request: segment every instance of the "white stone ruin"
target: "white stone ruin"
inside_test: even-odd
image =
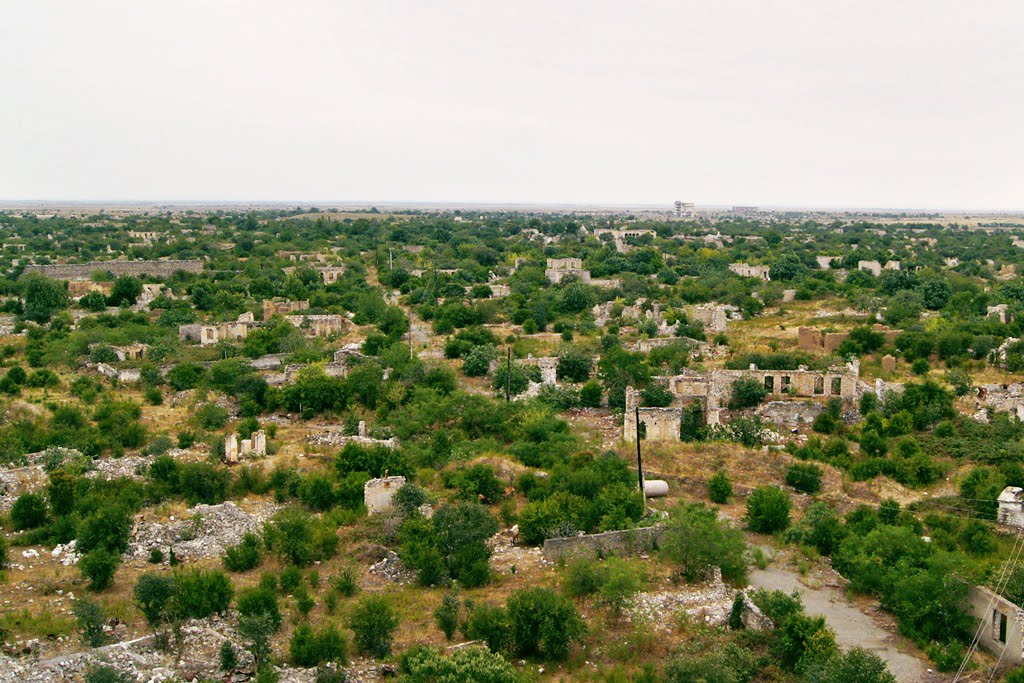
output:
[[[364,483],[364,503],[369,515],[378,514],[391,509],[393,496],[406,482],[405,476],[394,476],[372,479]]]
[[[1019,487],[1007,486],[1002,492],[998,498],[998,506],[997,519],[998,523],[1010,526],[1020,527],[1024,527],[1024,505],[1022,505],[1022,493],[1024,493],[1024,489]]]
[[[252,433],[251,438],[241,440],[240,446],[235,433],[230,433],[225,437],[224,446],[224,450],[225,462],[229,464],[237,464],[242,456],[266,456],[266,435],[263,429]]]

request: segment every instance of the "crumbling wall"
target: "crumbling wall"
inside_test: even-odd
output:
[[[681,407],[639,407],[639,419],[644,428],[644,441],[655,442],[665,442],[678,441],[680,434],[682,411]],[[623,431],[623,439],[628,442],[635,442],[637,438],[636,411],[639,401],[639,391],[627,386]]]
[[[978,586],[969,586],[965,608],[974,618],[981,621],[979,644],[990,652],[1001,655],[1000,666],[1015,667],[1024,663],[1024,640],[1022,626],[1024,619],[1024,611],[1017,605],[987,588]]]
[[[665,529],[661,524],[655,526],[568,537],[545,539],[543,546],[543,554],[546,561],[555,562],[562,558],[570,559],[579,557],[594,558],[615,555],[619,556],[645,553],[655,549]]]
[[[203,262],[199,260],[174,260],[128,261],[113,260],[109,261],[96,261],[77,264],[65,264],[31,265],[26,267],[25,271],[38,272],[50,278],[66,280],[87,279],[96,271],[109,271],[116,276],[125,275],[141,276],[146,275],[162,278],[168,278],[178,271],[197,273],[203,271]]]
[[[377,514],[389,510],[392,506],[392,500],[397,491],[407,482],[404,476],[395,476],[368,480],[364,485],[364,503],[369,515]]]

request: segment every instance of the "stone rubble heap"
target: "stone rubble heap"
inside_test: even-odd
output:
[[[230,501],[217,505],[198,505],[190,509],[186,518],[165,523],[138,521],[125,556],[132,559],[147,559],[153,549],[158,548],[165,553],[165,561],[170,560],[168,551],[171,547],[179,559],[188,560],[221,555],[226,547],[239,543],[245,533],[260,533],[263,525],[276,511],[276,506],[265,505],[250,513]]]
[[[169,681],[223,680],[238,683],[250,680],[254,677],[254,661],[234,627],[235,620],[233,616],[227,618],[221,617],[188,621],[181,627],[180,658],[176,658],[174,645],[167,652],[157,649],[152,635],[94,649],[41,660],[33,657],[11,658],[0,654],[0,683],[49,683],[53,681],[79,682],[89,668],[102,665],[111,667],[138,683],[162,683]],[[380,665],[369,659],[356,659],[344,670],[349,683],[369,683],[394,674],[393,668]],[[275,667],[280,683],[316,683],[317,669]],[[226,640],[234,645],[239,661],[237,668],[228,674],[219,670],[219,654],[221,646]]]
[[[672,591],[638,593],[627,610],[629,620],[646,622],[656,630],[669,631],[674,628],[673,616],[685,612],[690,618],[699,619],[712,626],[726,625],[734,597],[734,591],[722,582],[720,569],[715,568],[711,581]]]

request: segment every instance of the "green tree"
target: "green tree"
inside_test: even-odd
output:
[[[73,608],[80,634],[89,647],[100,647],[106,643],[107,637],[103,628],[106,620],[106,616],[101,606],[96,602],[85,597],[79,597],[75,602]]]
[[[55,313],[67,307],[69,300],[69,295],[63,283],[48,278],[38,273],[31,272],[22,276],[19,281],[24,301],[23,316],[28,320],[39,323],[48,323]]]
[[[516,591],[510,596],[506,605],[511,646],[517,656],[536,656],[543,659],[559,661],[565,659],[573,642],[582,641],[587,631],[586,625],[570,601],[546,587]]]
[[[133,305],[141,294],[143,289],[141,281],[137,278],[129,275],[124,275],[118,277],[114,282],[111,292],[107,300],[107,304],[112,307],[127,306]]]
[[[680,576],[690,582],[706,580],[713,567],[721,567],[723,578],[740,584],[746,579],[745,542],[741,531],[727,526],[718,519],[717,511],[699,503],[681,505],[668,522],[660,543],[662,554],[674,564]]]
[[[16,530],[34,529],[46,523],[47,519],[47,509],[45,499],[40,494],[27,493],[19,496],[15,501],[10,510],[10,519]]]
[[[847,683],[853,681],[860,683],[896,683],[897,679],[888,671],[884,660],[873,653],[855,646],[845,653],[839,652],[825,660],[814,664],[807,669],[806,676],[807,683]]]
[[[290,641],[290,655],[293,663],[298,666],[305,667],[312,667],[323,663],[332,662],[344,663],[347,658],[347,643],[339,631],[332,624],[316,631],[308,624],[300,624],[294,631]]]
[[[399,625],[399,618],[385,597],[377,595],[367,595],[360,599],[355,606],[349,620],[349,626],[354,631],[356,649],[359,653],[381,658],[388,656],[391,652],[393,636]]]
[[[708,480],[708,487],[709,499],[713,502],[719,504],[723,504],[727,503],[733,492],[732,485],[728,476],[724,471],[720,470]]]
[[[90,580],[90,588],[95,591],[103,591],[111,585],[120,561],[120,556],[104,547],[100,547],[87,553],[78,563],[81,573]]]
[[[758,406],[768,394],[768,390],[763,383],[753,378],[747,377],[742,377],[733,383],[728,407],[733,410],[738,410]]]
[[[140,576],[133,590],[134,601],[151,627],[155,629],[173,618],[173,601],[177,591],[177,585],[173,578],[162,574],[146,573]]]
[[[747,503],[746,523],[751,530],[760,533],[772,533],[783,530],[789,525],[790,519],[791,500],[788,494],[778,487],[765,485],[757,487],[748,498]]]
[[[584,382],[590,377],[593,364],[593,360],[590,354],[577,347],[567,346],[559,353],[557,364],[557,375],[560,380],[579,383]]]
[[[442,601],[439,607],[434,611],[434,618],[439,628],[444,634],[447,640],[451,641],[459,624],[459,618],[461,611],[461,600],[458,594],[453,592],[448,592],[442,597]]]

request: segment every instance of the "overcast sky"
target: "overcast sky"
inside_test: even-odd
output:
[[[389,201],[665,204],[681,198],[701,205],[735,204],[872,207],[1024,209],[1024,1],[907,1],[550,0],[274,0],[0,0],[0,199]]]

